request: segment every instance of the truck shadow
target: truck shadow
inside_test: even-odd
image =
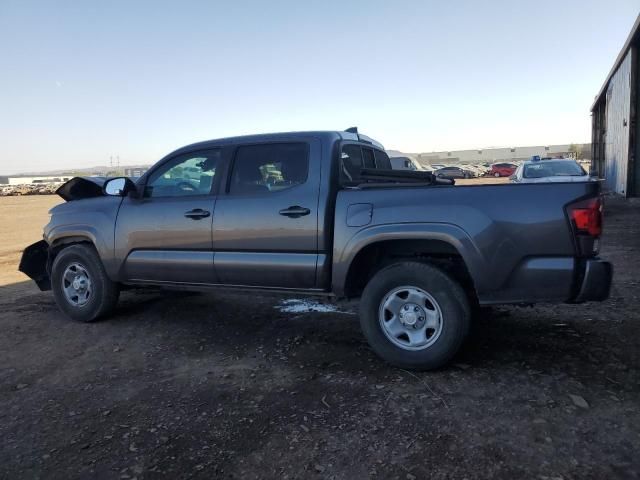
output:
[[[162,293],[144,294],[138,298],[132,298],[116,312],[117,322],[126,322],[142,314],[145,320],[152,316],[166,325],[179,323],[183,332],[193,329],[193,333],[222,348],[232,345],[237,353],[252,351],[257,345],[272,346],[283,344],[308,368],[339,362],[346,371],[358,371],[365,365],[374,364],[384,372],[390,368],[374,355],[361,333],[357,315],[333,312],[285,313],[278,309],[280,297],[219,293],[196,295]],[[477,368],[501,370],[506,364],[515,368],[571,374],[594,374],[610,363],[633,364],[635,355],[629,350],[620,348],[620,334],[614,327],[603,337],[602,322],[588,318],[588,307],[574,306],[566,307],[572,314],[569,318],[552,305],[532,309],[511,307],[495,308],[474,323],[473,330],[461,351],[453,361]]]
[[[130,329],[149,335],[180,331],[172,336],[173,345],[180,352],[199,357],[203,355],[202,345],[206,345],[206,351],[228,351],[239,357],[250,355],[260,346],[264,355],[276,358],[294,356],[300,368],[307,370],[325,369],[327,365],[340,365],[345,374],[374,369],[383,375],[396,371],[374,355],[361,333],[357,314],[335,312],[287,313],[277,308],[282,297],[220,292],[201,294],[143,289],[123,292],[120,303],[112,315],[98,322],[102,334],[115,335],[125,333]],[[573,376],[586,383],[593,377],[601,377],[604,368],[614,377],[617,371],[634,371],[638,356],[616,328],[603,329],[602,321],[588,319],[588,307],[574,306],[569,319],[552,306],[541,306],[534,309],[512,308],[496,308],[476,320],[473,330],[461,351],[443,372],[457,371],[462,364],[464,374],[474,375],[478,370],[502,371],[506,368]],[[51,292],[40,292],[29,280],[0,287],[0,306],[7,321],[14,314],[31,321],[50,320],[51,329],[58,322],[69,323],[58,311]],[[83,324],[64,326],[75,330],[82,337]]]
[[[41,306],[49,304],[54,306],[53,297],[47,292],[41,292],[32,280],[27,280],[0,286],[0,307],[4,309],[9,308],[13,306],[20,307],[27,309],[34,306]]]

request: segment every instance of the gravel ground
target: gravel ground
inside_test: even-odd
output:
[[[370,351],[359,330],[355,304],[339,304],[336,309],[315,302],[237,294],[188,295],[157,292],[126,292],[114,317],[89,326],[68,321],[59,314],[49,293],[40,293],[29,283],[2,271],[5,282],[0,291],[0,478],[397,478],[401,479],[490,478],[634,478],[640,476],[640,377],[639,372],[640,306],[640,203],[610,199],[607,206],[602,254],[614,262],[616,270],[611,300],[601,304],[495,308],[476,321],[473,336],[450,368],[428,373],[408,372],[387,366]],[[11,269],[10,260],[5,255],[2,269]]]

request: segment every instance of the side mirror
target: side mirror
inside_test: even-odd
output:
[[[105,195],[114,196],[126,196],[130,191],[135,191],[136,187],[133,181],[126,177],[117,177],[107,180],[104,185],[103,188]]]

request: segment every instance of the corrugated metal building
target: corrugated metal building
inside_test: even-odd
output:
[[[640,122],[637,115],[640,109],[638,58],[640,46],[640,17],[639,15],[630,33],[591,109],[592,115],[592,164],[598,175],[605,179],[606,189],[626,196],[640,196]]]

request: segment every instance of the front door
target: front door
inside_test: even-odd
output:
[[[320,143],[312,138],[305,142],[275,143],[238,146],[231,166],[225,193],[218,196],[213,233],[216,275],[223,284],[287,288],[314,288],[316,281],[316,268],[318,260],[318,204],[320,180]]]
[[[127,281],[192,283],[203,284],[216,283],[213,264],[212,235],[212,224],[216,199],[214,189],[216,169],[220,160],[220,149],[212,149],[181,154],[161,164],[149,174],[141,198],[126,197],[118,213],[115,236],[116,258],[124,258],[122,276]]]

